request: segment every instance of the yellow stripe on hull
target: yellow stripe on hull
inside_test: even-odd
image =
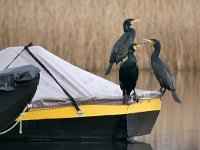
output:
[[[161,108],[161,103],[160,98],[157,98],[153,99],[149,100],[151,101],[145,100],[140,103],[135,103],[131,105],[99,105],[101,104],[95,105],[82,105],[78,107],[85,112],[84,113],[83,115],[78,115],[76,110],[73,106],[69,106],[60,108],[44,109],[40,109],[32,110],[31,109],[27,112],[25,114],[22,119],[23,120],[33,120],[52,119],[72,118],[83,117],[103,116],[114,115],[118,115],[135,113],[151,111],[160,110]]]

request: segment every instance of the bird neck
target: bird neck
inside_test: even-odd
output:
[[[157,57],[159,57],[160,52],[161,48],[161,45],[158,43],[157,42],[154,46],[154,52],[153,50],[152,56]]]
[[[135,30],[129,26],[128,25],[124,25],[123,30],[124,28],[124,32],[135,32]]]
[[[128,58],[129,62],[135,62],[136,64],[137,61],[135,55],[132,53],[128,53]]]

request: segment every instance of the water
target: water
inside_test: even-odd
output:
[[[16,142],[18,143],[0,143],[0,150],[7,150],[11,149],[22,150],[32,149],[36,150],[40,149],[42,150],[46,149],[55,150],[87,150],[139,150],[200,150],[200,119],[199,114],[200,106],[200,102],[198,99],[200,96],[200,72],[193,73],[189,72],[180,72],[176,73],[173,73],[176,80],[177,90],[178,95],[182,98],[182,104],[178,104],[174,102],[170,92],[166,92],[166,93],[162,99],[162,109],[151,134],[139,137],[134,138],[135,140],[140,142],[139,144],[138,142],[131,144],[132,143],[116,142],[112,143],[100,142],[102,143],[94,142],[75,142],[69,143],[65,142],[51,143],[53,142],[42,143],[38,142],[24,143]],[[140,71],[139,79],[138,81],[137,88],[142,89],[151,90],[155,90],[159,89],[159,85],[155,78],[153,73],[148,71]],[[106,78],[118,84],[118,73],[112,70],[112,73]],[[99,71],[94,73],[103,76],[104,72],[99,72]]]
[[[200,93],[200,72],[174,72],[174,77],[176,81],[177,92],[180,97],[182,101],[182,104],[178,104],[174,102],[170,92],[166,92],[166,93],[162,99],[162,109],[151,134],[144,136],[135,138],[135,139],[143,142],[151,144],[153,150],[195,150],[200,149],[200,118],[199,114],[200,106],[200,99],[199,101]],[[148,71],[140,71],[140,75],[138,81],[137,87],[140,89],[155,90],[159,90],[159,85],[153,73]],[[112,82],[118,83],[118,72],[112,72],[112,74],[108,79],[114,81]],[[103,74],[102,72],[99,72],[99,76]]]

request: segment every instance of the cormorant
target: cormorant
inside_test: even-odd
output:
[[[134,43],[135,34],[135,30],[132,28],[131,29],[131,25],[132,25],[136,22],[140,21],[142,19],[135,19],[129,18],[131,19],[126,19],[123,24],[124,33],[114,45],[112,49],[111,54],[109,61],[109,65],[106,71],[105,75],[109,74],[112,68],[113,63],[117,63],[116,64],[123,60],[127,55],[128,49],[130,44]]]
[[[160,90],[161,93],[164,94],[167,88],[171,92],[174,99],[177,103],[181,103],[181,101],[177,94],[176,95],[175,81],[171,72],[169,69],[163,62],[159,57],[160,52],[161,48],[161,46],[160,42],[156,39],[145,39],[146,41],[150,43],[154,46],[154,50],[151,56],[151,65],[155,75],[157,79],[160,84],[161,87]]]
[[[137,64],[137,62],[136,58],[134,54],[135,50],[143,44],[138,44],[134,43],[129,46],[127,56],[128,54],[128,58],[125,62],[121,63],[119,70],[119,75],[120,87],[123,92],[123,97],[124,103],[129,104],[133,103],[133,102],[130,96],[130,92],[131,94],[132,90],[134,90],[133,99],[134,100],[138,102],[139,101],[139,97],[137,97],[135,90],[136,83],[138,79],[139,71]]]

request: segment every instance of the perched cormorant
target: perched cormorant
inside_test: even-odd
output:
[[[129,18],[131,19],[126,19],[123,24],[124,33],[114,45],[112,49],[111,54],[109,61],[109,65],[106,71],[105,75],[109,74],[112,68],[113,63],[118,63],[124,59],[127,55],[128,49],[130,44],[134,43],[135,33],[135,31],[132,27],[131,29],[131,25],[132,25],[136,22],[142,20],[140,19],[135,19]]]
[[[161,48],[161,46],[160,42],[156,39],[145,39],[146,41],[150,43],[154,46],[154,50],[151,56],[151,65],[155,75],[157,79],[160,84],[161,87],[160,90],[161,93],[164,94],[167,88],[171,92],[174,99],[177,103],[181,103],[181,101],[177,94],[176,95],[175,81],[171,72],[169,69],[163,62],[159,57],[160,52]]]
[[[137,97],[135,90],[136,83],[138,79],[139,71],[137,64],[137,62],[136,58],[134,54],[135,50],[143,44],[138,44],[134,43],[129,46],[127,54],[128,55],[128,59],[125,62],[121,63],[119,71],[119,75],[120,87],[123,92],[123,97],[124,103],[129,104],[133,103],[133,102],[130,96],[130,92],[131,94],[132,90],[134,90],[133,99],[134,100],[138,102],[139,101],[139,97]]]

